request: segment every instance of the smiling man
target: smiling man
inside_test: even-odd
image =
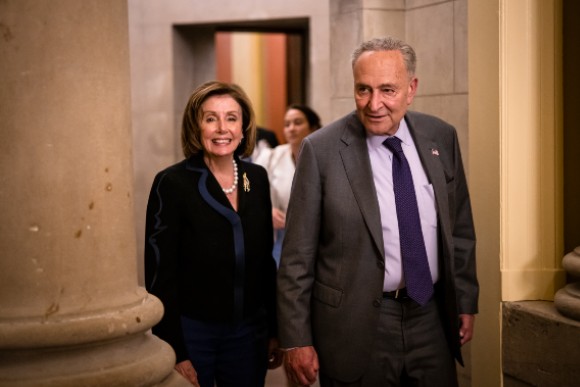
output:
[[[357,110],[357,115],[369,135],[394,135],[398,127],[414,97],[417,89],[417,78],[406,70],[403,54],[397,50],[390,51],[364,51],[353,64],[353,68],[355,83],[355,99]]]
[[[418,81],[415,75],[416,57],[412,47],[396,38],[382,38],[364,42],[353,52],[352,61],[356,110],[304,139],[296,171],[287,215],[286,234],[278,276],[278,313],[280,344],[286,351],[285,366],[290,379],[301,385],[312,385],[319,377],[321,386],[394,386],[457,387],[455,360],[462,364],[460,347],[472,339],[479,290],[475,269],[475,237],[468,191],[455,128],[437,118],[407,110],[417,91]]]

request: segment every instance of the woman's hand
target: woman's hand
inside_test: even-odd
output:
[[[286,213],[281,210],[277,208],[272,208],[272,214],[273,226],[274,230],[284,229],[285,225]]]
[[[176,364],[174,368],[187,380],[191,383],[196,387],[201,387],[197,379],[197,374],[190,360],[186,360]]]
[[[279,343],[276,338],[272,338],[269,340],[268,351],[268,369],[273,369],[278,368],[282,364],[284,357],[284,352],[279,349]]]

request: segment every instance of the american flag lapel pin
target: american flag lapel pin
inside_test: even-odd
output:
[[[434,148],[432,148],[431,151],[432,155],[437,156],[439,156],[439,152],[438,149]]]

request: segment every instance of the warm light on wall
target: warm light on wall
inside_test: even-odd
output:
[[[258,125],[270,129],[276,133],[280,142],[284,142],[283,133],[283,119],[287,103],[286,35],[281,33],[227,32],[218,32],[216,36],[216,45],[217,67],[216,76],[218,80],[237,83],[245,90],[253,103]]]

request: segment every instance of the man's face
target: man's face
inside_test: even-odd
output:
[[[394,135],[398,129],[399,125],[415,95],[417,87],[417,79],[408,75],[402,55],[399,51],[369,51],[363,53],[357,60],[353,68],[354,82],[354,93],[357,115],[369,134],[376,135]]]

